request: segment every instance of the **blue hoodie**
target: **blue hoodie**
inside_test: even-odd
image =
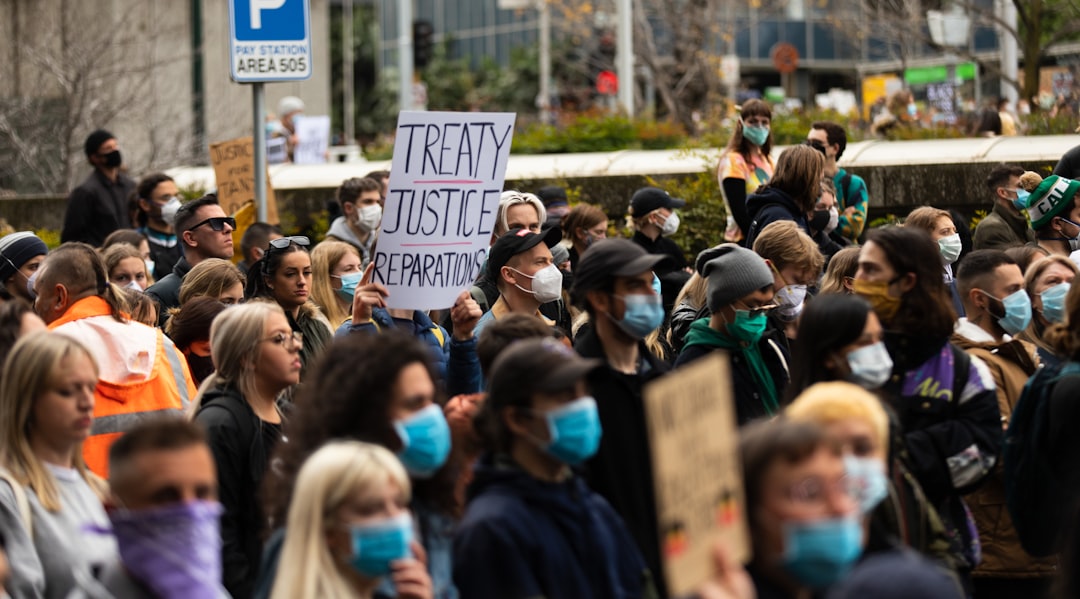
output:
[[[623,522],[604,499],[590,490],[580,477],[574,476],[561,483],[550,483],[533,478],[505,456],[495,459],[488,455],[477,464],[466,513],[454,540],[454,583],[463,599],[520,599],[537,597],[587,599],[612,598],[637,598],[652,594],[652,584],[644,562]]]

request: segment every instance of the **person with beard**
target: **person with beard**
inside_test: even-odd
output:
[[[61,242],[80,241],[99,248],[107,236],[118,229],[131,227],[128,205],[129,198],[135,191],[136,183],[121,171],[122,157],[116,136],[100,128],[89,135],[84,143],[84,152],[94,171],[77,187],[68,196],[61,237]]]

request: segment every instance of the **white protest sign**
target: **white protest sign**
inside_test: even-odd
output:
[[[293,160],[294,164],[321,164],[326,162],[327,151],[329,146],[330,130],[330,116],[307,116],[297,115],[294,119],[297,142],[294,148]]]
[[[485,263],[504,181],[516,114],[510,113],[413,112],[400,112],[388,191],[375,254],[373,281],[384,284],[389,291],[388,305],[393,308],[426,310],[450,308],[461,291],[469,289]]]

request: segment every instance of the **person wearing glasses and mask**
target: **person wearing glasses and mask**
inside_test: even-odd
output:
[[[310,242],[306,236],[290,236],[270,241],[263,258],[252,264],[244,294],[248,300],[263,300],[275,303],[283,309],[291,330],[303,336],[303,345],[300,351],[300,358],[303,365],[302,375],[331,339],[333,330],[328,320],[321,310],[310,298],[312,279],[312,264],[308,249]]]
[[[285,440],[282,431],[284,416],[278,402],[280,393],[299,382],[301,369],[300,352],[303,337],[293,331],[284,311],[274,302],[253,302],[225,309],[213,322],[210,335],[211,351],[216,371],[205,380],[194,402],[194,421],[205,429],[208,443],[215,462],[220,485],[218,496],[224,510],[221,521],[223,584],[233,598],[251,597],[262,551],[262,536],[266,522],[258,498],[258,492],[275,446]]]
[[[695,321],[686,337],[686,343],[675,364],[676,369],[720,348],[730,352],[734,399],[738,424],[742,425],[758,418],[770,417],[779,412],[783,395],[789,379],[787,364],[789,359],[781,331],[767,331],[767,311],[776,307],[774,302],[775,276],[766,261],[752,251],[733,244],[725,244],[713,252],[715,256],[702,268],[708,284],[707,301],[711,316]]]
[[[173,271],[146,289],[145,293],[158,303],[159,326],[163,326],[168,317],[170,308],[180,307],[179,295],[181,284],[192,267],[209,258],[231,259],[234,251],[232,233],[236,225],[235,219],[226,215],[215,194],[209,194],[182,205],[177,209],[174,220],[174,227],[183,250],[183,256],[174,264]]]

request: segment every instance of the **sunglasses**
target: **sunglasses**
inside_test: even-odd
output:
[[[305,236],[289,236],[268,241],[271,249],[275,249],[282,250],[287,248],[294,243],[299,246],[306,247],[310,245],[310,240]]]
[[[187,231],[191,231],[208,224],[214,232],[222,232],[227,224],[234,231],[236,227],[236,220],[232,217],[211,217],[188,228]]]
[[[803,145],[811,147],[815,149],[824,154],[826,151],[826,147],[821,141],[817,140],[804,140]]]

